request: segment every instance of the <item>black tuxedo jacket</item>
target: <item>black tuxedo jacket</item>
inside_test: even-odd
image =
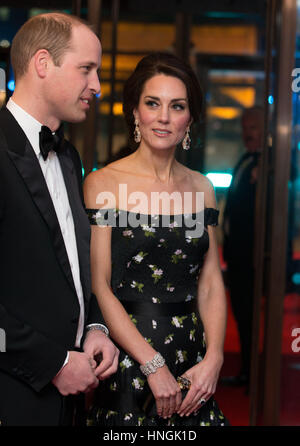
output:
[[[0,353],[0,424],[27,425],[56,425],[60,423],[64,399],[50,381],[63,365],[68,350],[74,350],[79,314],[79,305],[66,250],[56,214],[46,183],[37,158],[24,133],[10,112],[6,109],[0,111],[0,327],[6,331],[6,353]],[[59,157],[74,221],[82,284],[84,294],[86,323],[101,322],[102,318],[95,296],[91,295],[89,260],[90,228],[83,204],[81,184],[81,162],[78,154],[71,144],[64,140],[64,147]]]

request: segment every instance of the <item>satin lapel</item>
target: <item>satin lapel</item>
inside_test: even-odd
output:
[[[75,232],[80,269],[81,277],[81,282],[85,299],[89,298],[91,288],[90,277],[90,228],[87,216],[80,197],[78,179],[76,174],[74,165],[70,156],[68,145],[67,141],[64,141],[65,147],[63,151],[58,154],[63,174],[70,205],[72,212],[75,229]]]
[[[3,127],[3,133],[5,134],[7,145],[7,153],[21,176],[35,204],[48,227],[52,238],[57,258],[71,286],[75,290],[72,274],[63,238],[52,200],[50,195],[38,160],[28,140],[20,127],[8,111],[5,115],[5,120],[4,124],[9,124]]]

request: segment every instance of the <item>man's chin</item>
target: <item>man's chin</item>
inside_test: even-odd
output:
[[[75,124],[83,122],[86,118],[88,113],[84,112],[80,115],[69,117],[66,119],[64,119],[65,122],[69,122],[70,123]]]

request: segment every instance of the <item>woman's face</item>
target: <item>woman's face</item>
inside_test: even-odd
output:
[[[137,109],[134,112],[134,116],[138,121],[141,134],[141,145],[145,145],[152,149],[164,150],[176,147],[177,144],[181,142],[190,123],[191,119],[186,88],[183,82],[178,78],[162,74],[158,74],[151,78],[146,82],[142,91]]]

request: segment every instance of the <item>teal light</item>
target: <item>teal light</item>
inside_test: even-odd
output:
[[[292,277],[292,282],[296,285],[300,285],[300,273],[294,273]]]
[[[84,179],[85,172],[84,168],[82,166],[82,176]]]
[[[210,172],[205,175],[210,179],[214,187],[227,188],[230,186],[232,179],[232,175],[227,173],[218,173]]]
[[[7,86],[10,91],[14,91],[15,87],[15,83],[14,80],[10,80],[7,84]]]

